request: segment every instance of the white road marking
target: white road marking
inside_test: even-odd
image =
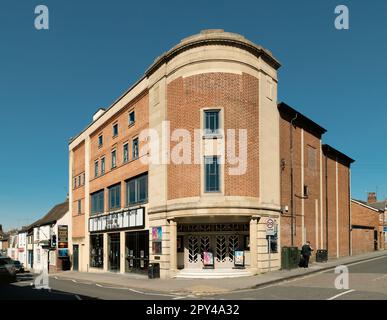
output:
[[[386,275],[384,275],[380,277],[374,279],[371,281],[375,281],[383,279],[387,277],[387,273]]]
[[[103,286],[97,283],[95,285],[99,287],[103,288]]]
[[[75,283],[77,283],[77,281],[73,279],[71,281]]]
[[[74,296],[79,300],[83,300],[77,295]]]
[[[339,297],[344,295],[355,291],[354,289],[350,289],[350,290],[343,292],[327,299],[328,300],[333,300]]]

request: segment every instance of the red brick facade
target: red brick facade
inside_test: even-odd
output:
[[[242,175],[229,175],[228,170],[230,166],[226,160],[224,175],[225,179],[224,194],[228,196],[240,196],[259,197],[259,155],[258,142],[259,136],[258,79],[248,74],[239,75],[228,73],[207,73],[183,78],[178,78],[170,83],[167,90],[167,99],[168,103],[167,112],[170,123],[171,132],[176,129],[182,128],[188,130],[193,138],[195,129],[201,129],[201,109],[210,107],[223,109],[224,118],[224,130],[231,129],[247,129],[248,140],[247,145],[247,172]],[[200,182],[201,170],[199,164],[169,164],[168,169],[168,199],[200,196]],[[170,143],[172,148],[178,143]],[[191,154],[194,155],[193,142]],[[236,141],[240,139],[237,134]]]

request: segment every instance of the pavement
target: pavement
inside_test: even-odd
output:
[[[378,251],[356,256],[340,258],[323,263],[312,263],[308,269],[300,268],[289,270],[279,270],[253,276],[235,278],[213,279],[149,279],[144,276],[125,274],[118,274],[102,272],[100,273],[90,273],[69,271],[52,274],[50,280],[67,280],[73,282],[87,285],[94,284],[101,287],[113,289],[114,288],[119,288],[142,292],[157,294],[179,296],[189,296],[214,295],[225,294],[237,291],[249,290],[269,286],[299,278],[330,270],[340,265],[349,265],[365,261],[387,257],[387,251]]]

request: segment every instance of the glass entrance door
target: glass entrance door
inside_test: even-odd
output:
[[[146,273],[148,268],[149,258],[149,231],[140,231],[138,232],[130,232],[126,233],[126,272]]]
[[[113,272],[119,272],[120,270],[120,235],[119,233],[115,233],[113,234],[109,234],[109,270]]]

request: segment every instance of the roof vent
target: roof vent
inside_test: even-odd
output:
[[[106,110],[102,108],[99,108],[94,114],[92,120],[93,118],[93,122],[95,121],[104,114]]]

